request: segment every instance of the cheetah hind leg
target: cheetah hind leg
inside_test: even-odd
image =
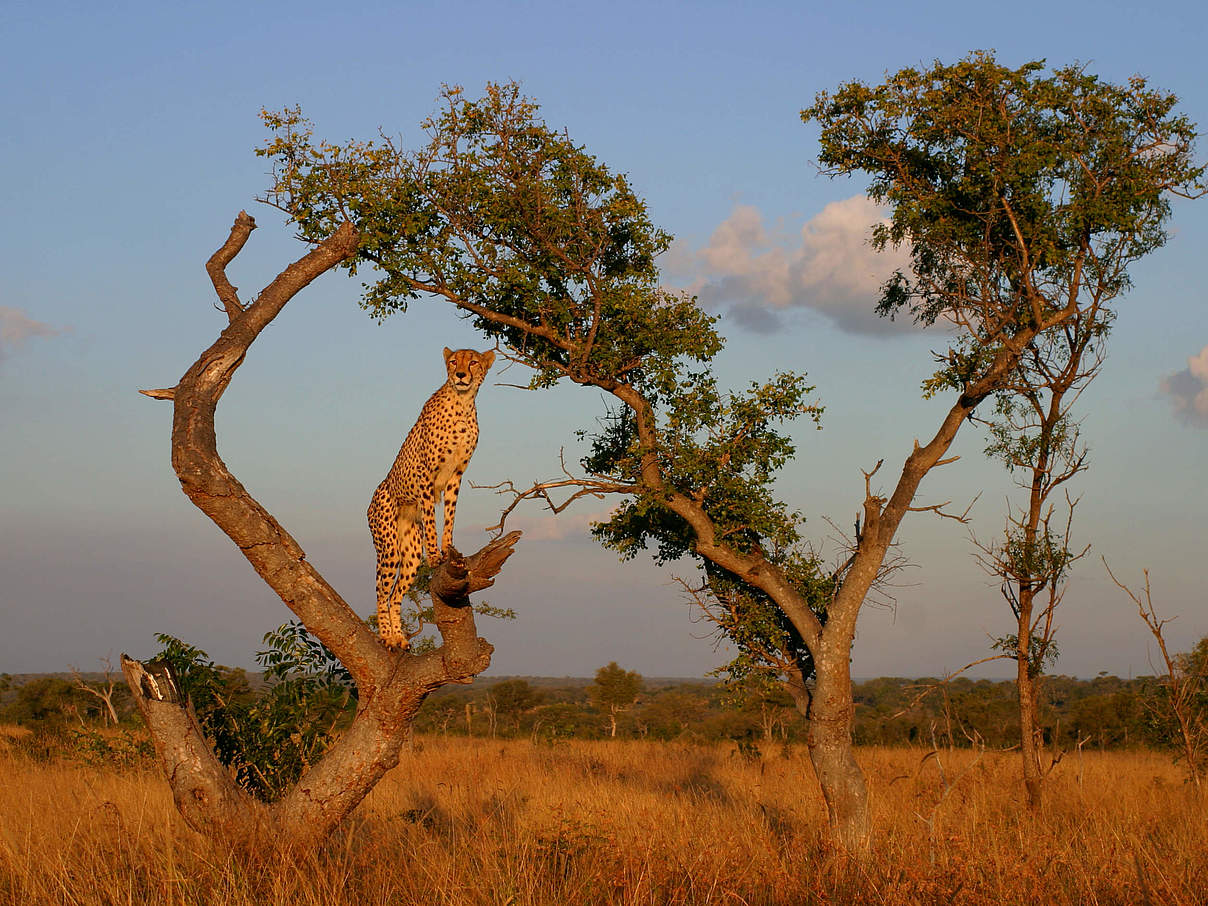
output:
[[[373,498],[367,515],[376,554],[376,591],[378,632],[384,643],[390,648],[407,648],[407,640],[401,628],[401,599],[407,589],[398,592],[400,581],[400,540],[398,531],[400,524],[394,502],[388,491],[380,486]],[[392,606],[396,593],[400,602],[398,607]]]
[[[388,597],[388,606],[391,621],[397,635],[397,646],[405,650],[409,647],[409,639],[402,627],[401,613],[403,601],[413,584],[423,561],[422,530],[418,521],[410,517],[409,507],[400,507],[401,511],[397,521],[398,578]]]

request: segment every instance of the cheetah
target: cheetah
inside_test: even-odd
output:
[[[410,641],[402,628],[401,605],[416,576],[426,548],[428,565],[437,565],[451,548],[456,504],[463,475],[476,446],[478,434],[475,396],[496,355],[492,352],[443,349],[448,379],[425,403],[417,421],[406,438],[388,474],[375,491],[367,515],[377,557],[376,582],[378,629],[383,642],[390,648],[408,649]],[[436,507],[443,494],[444,504],[442,544],[437,546]]]

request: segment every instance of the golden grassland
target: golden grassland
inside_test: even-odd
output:
[[[302,857],[239,858],[191,833],[178,818],[165,783],[151,770],[115,772],[67,763],[38,763],[0,752],[0,904],[298,904],[304,906],[403,904],[938,904],[1208,904],[1208,808],[1165,753],[1131,752],[1068,754],[1050,778],[1048,804],[1034,817],[1020,803],[1017,756],[1012,753],[868,748],[858,751],[870,783],[875,839],[871,859],[853,863],[826,844],[823,806],[803,748],[774,745],[758,760],[740,757],[731,747],[626,741],[539,744],[459,738],[425,738],[381,784],[321,854]]]

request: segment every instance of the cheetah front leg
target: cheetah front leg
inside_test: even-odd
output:
[[[462,480],[463,470],[457,469],[443,491],[443,516],[442,549],[443,554],[447,556],[453,545],[453,530],[457,498]]]
[[[435,511],[436,503],[434,498],[435,490],[426,490],[421,498],[419,506],[423,530],[423,536],[427,554],[427,563],[431,566],[437,566],[442,560],[441,550],[437,545],[437,537]]]

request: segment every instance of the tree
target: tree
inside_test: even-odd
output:
[[[1205,656],[1208,652],[1208,638],[1202,639],[1191,653],[1182,655],[1172,654],[1168,650],[1163,629],[1168,620],[1160,618],[1152,601],[1148,570],[1143,570],[1144,582],[1143,597],[1120,582],[1103,560],[1112,581],[1136,604],[1140,616],[1156,642],[1162,659],[1163,673],[1158,678],[1163,692],[1165,717],[1174,724],[1174,736],[1190,778],[1199,790],[1208,760],[1208,682],[1205,678]]]
[[[642,690],[643,680],[641,674],[621,668],[614,661],[597,670],[592,684],[589,688],[589,699],[596,707],[607,711],[609,718],[609,736],[615,738],[617,729],[617,715],[629,709],[633,706]]]
[[[802,375],[781,372],[740,392],[721,391],[708,368],[723,343],[712,322],[689,297],[660,290],[655,258],[669,245],[628,183],[537,117],[537,108],[513,86],[490,86],[481,100],[447,88],[443,110],[427,122],[428,142],[408,153],[390,139],[340,144],[312,141],[311,126],[296,109],[264,116],[275,135],[262,151],[275,165],[268,200],[289,214],[306,240],[325,241],[347,216],[362,236],[343,268],[376,267],[362,304],[383,317],[425,294],[448,300],[504,347],[506,357],[533,369],[533,390],[564,380],[603,392],[610,402],[581,461],[585,472],[515,491],[516,499],[538,498],[557,511],[582,496],[624,495],[613,516],[593,532],[625,558],[650,548],[662,563],[688,557],[700,565],[708,593],[730,596],[757,620],[809,722],[809,753],[837,842],[856,851],[869,846],[867,786],[853,754],[850,655],[859,609],[884,570],[898,527],[912,505],[923,478],[945,458],[959,429],[981,402],[1007,386],[1030,342],[1079,313],[1087,286],[1126,283],[1126,264],[1165,241],[1166,195],[1201,175],[1190,163],[1191,123],[1170,114],[1175,98],[1149,90],[1140,79],[1121,89],[1068,69],[1042,79],[1039,63],[1009,71],[982,54],[955,66],[903,72],[875,89],[855,82],[818,99],[802,116],[822,125],[822,164],[830,174],[868,172],[871,197],[891,207],[892,221],[873,235],[879,245],[911,241],[912,268],[888,282],[879,309],[890,316],[907,310],[925,325],[944,319],[958,330],[931,385],[954,399],[930,442],[915,446],[887,498],[872,488],[880,464],[865,473],[865,496],[850,554],[835,571],[820,573],[820,561],[801,543],[801,521],[772,491],[773,477],[796,453],[778,426],[798,416],[821,417]],[[742,633],[748,618],[730,621]]]
[[[17,687],[15,696],[4,707],[4,720],[23,725],[55,725],[63,723],[72,716],[79,716],[80,709],[85,703],[76,687],[61,677],[51,676],[40,676],[32,679]]]
[[[104,679],[102,683],[91,684],[85,681],[83,677],[75,667],[71,668],[72,675],[75,688],[98,699],[105,707],[103,714],[106,723],[112,723],[115,727],[119,722],[119,716],[114,703],[114,699],[120,689],[118,677],[114,674],[110,658],[105,657],[100,659],[104,669]]]
[[[491,687],[488,696],[493,715],[504,720],[510,733],[516,733],[520,728],[521,718],[525,713],[541,703],[543,696],[524,679],[503,680]]]
[[[174,387],[142,392],[151,397],[173,401],[172,462],[187,497],[235,542],[241,553],[314,637],[344,665],[357,688],[357,710],[349,726],[307,772],[304,784],[295,784],[271,803],[258,802],[227,770],[204,735],[170,668],[122,657],[122,669],[151,735],[180,812],[191,827],[245,848],[265,844],[305,848],[320,844],[395,763],[413,718],[428,694],[444,684],[467,682],[489,665],[492,646],[477,636],[469,595],[491,585],[520,534],[515,532],[466,558],[452,551],[429,579],[435,619],[443,643],[432,651],[393,654],[307,560],[301,547],[237,480],[219,456],[214,421],[218,401],[255,340],[293,296],[326,271],[353,257],[364,238],[351,220],[333,224],[330,234],[281,272],[245,307],[224,271],[242,249],[257,224],[241,211],[222,246],[207,262],[207,272],[229,323]]]
[[[924,476],[941,464],[960,427],[988,396],[1010,392],[1028,353],[1055,335],[1095,323],[1106,305],[1129,287],[1129,264],[1165,243],[1170,193],[1199,194],[1203,169],[1191,162],[1195,128],[1184,116],[1173,114],[1175,95],[1150,89],[1138,76],[1122,87],[1102,81],[1075,66],[1045,74],[1039,61],[1013,69],[998,64],[991,53],[978,52],[953,65],[936,64],[927,70],[903,69],[876,87],[853,81],[819,97],[801,116],[821,126],[821,164],[830,175],[864,172],[870,176],[869,197],[891,208],[890,222],[874,228],[874,246],[909,244],[911,273],[898,272],[885,284],[879,310],[890,318],[905,311],[923,326],[945,321],[956,334],[925,391],[954,393],[956,399],[929,444],[914,447],[888,500],[868,492],[856,552],[828,611],[846,655],[859,606]],[[863,790],[850,771],[849,791],[854,801]],[[830,670],[818,667],[819,694]]]
[[[1009,505],[1003,533],[998,542],[979,546],[981,565],[1001,582],[1000,589],[1015,618],[1015,633],[997,639],[994,646],[1015,661],[1020,719],[1020,746],[1025,790],[1031,809],[1041,805],[1042,782],[1048,771],[1041,767],[1037,704],[1043,670],[1057,659],[1055,612],[1063,597],[1072,565],[1087,553],[1088,547],[1076,552],[1071,545],[1071,525],[1078,500],[1065,491],[1063,500],[1053,503],[1054,494],[1087,468],[1087,450],[1070,408],[1100,369],[1113,312],[1103,306],[1114,294],[1106,287],[1102,297],[1092,300],[1060,329],[1038,337],[1029,345],[1008,388],[999,393],[986,454],[1003,462],[1027,498],[1018,511]],[[1058,504],[1065,518],[1058,518]]]

